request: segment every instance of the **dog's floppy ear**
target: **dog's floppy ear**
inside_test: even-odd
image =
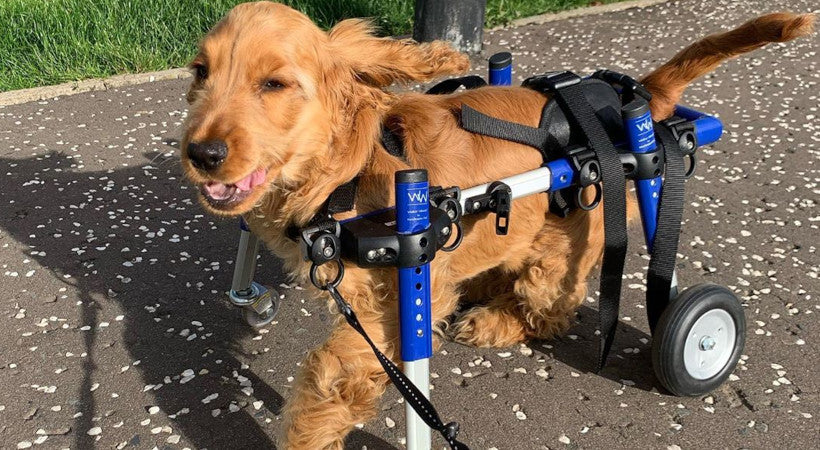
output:
[[[464,73],[469,67],[469,59],[442,41],[420,44],[410,39],[398,40],[390,38],[379,38],[374,35],[372,25],[369,21],[360,19],[348,19],[337,24],[329,33],[331,48],[334,56],[343,58],[345,63],[362,81],[380,87],[386,87],[395,82],[425,82],[441,76]]]

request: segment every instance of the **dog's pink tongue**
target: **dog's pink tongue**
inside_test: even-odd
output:
[[[235,189],[234,187],[230,187],[222,183],[214,182],[209,182],[204,185],[204,189],[208,196],[213,199],[220,200],[224,200],[230,197],[233,193]]]
[[[266,178],[267,172],[266,170],[260,168],[253,172],[249,175],[236,183],[235,185],[239,190],[244,191],[248,191],[264,183]]]

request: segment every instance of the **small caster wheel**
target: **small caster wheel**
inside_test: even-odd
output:
[[[243,308],[242,313],[244,320],[251,326],[255,328],[261,328],[271,323],[276,316],[278,309],[279,301],[274,301],[272,306],[261,313],[260,313],[248,308]]]
[[[652,345],[652,360],[655,373],[662,385],[672,393],[679,396],[698,396],[709,392],[721,385],[735,368],[745,343],[745,316],[741,304],[731,291],[724,287],[712,284],[700,284],[685,290],[670,302],[661,316],[656,327]]]
[[[264,327],[272,322],[278,312],[279,306],[279,296],[277,291],[254,283],[254,296],[249,298],[244,306],[242,306],[242,314],[245,321],[253,327],[258,328]]]

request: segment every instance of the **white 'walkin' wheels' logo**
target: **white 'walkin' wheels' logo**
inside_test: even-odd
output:
[[[637,123],[636,126],[637,127],[639,131],[644,132],[648,131],[652,129],[653,129],[652,119],[649,117],[647,118],[641,122]]]
[[[428,193],[424,191],[420,190],[418,191],[412,191],[407,193],[409,201],[412,203],[427,203],[428,199]]]

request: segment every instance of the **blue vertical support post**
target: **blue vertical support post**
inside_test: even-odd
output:
[[[508,52],[500,52],[491,56],[488,61],[489,71],[488,81],[490,85],[497,86],[510,86],[512,83],[512,55]]]
[[[637,97],[622,108],[622,115],[627,138],[627,143],[631,152],[640,154],[655,151],[657,146],[654,134],[654,128],[648,102],[641,97]],[[648,252],[652,253],[654,239],[656,234],[659,204],[663,181],[662,177],[659,175],[649,179],[639,179],[634,181]],[[669,297],[673,299],[677,294],[677,278],[674,272]]]
[[[398,268],[401,353],[404,372],[425,396],[429,398],[429,360],[432,355],[431,294],[431,285],[429,263],[430,257],[423,253],[417,267]],[[407,234],[422,231],[430,226],[429,215],[429,188],[427,171],[423,169],[414,169],[395,172],[395,182],[397,232]],[[427,450],[431,448],[431,430],[406,402],[407,448],[411,450]],[[435,242],[426,243],[434,251]],[[421,242],[422,248],[426,244]]]

